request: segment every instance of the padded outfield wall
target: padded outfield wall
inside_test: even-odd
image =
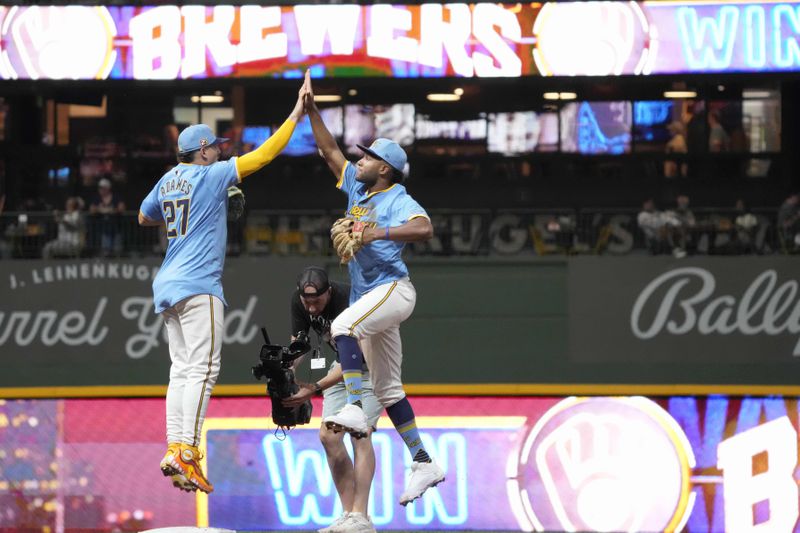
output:
[[[435,394],[710,393],[795,393],[800,331],[799,261],[787,256],[722,258],[582,257],[566,260],[432,259],[409,262],[418,297],[415,313],[402,327],[404,346],[404,377],[411,393]],[[162,323],[152,310],[150,285],[159,262],[133,259],[112,261],[16,261],[0,263],[0,394],[7,397],[159,396],[164,392],[169,361]],[[249,375],[263,341],[258,328],[266,326],[274,342],[285,342],[290,334],[289,301],[297,273],[308,264],[327,266],[333,279],[346,279],[347,270],[326,258],[234,258],[227,261],[224,283],[228,303],[223,352],[224,361],[216,394],[259,394],[263,388]],[[317,376],[304,366],[301,380]]]

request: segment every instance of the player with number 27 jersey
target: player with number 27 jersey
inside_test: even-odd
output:
[[[163,219],[166,225],[168,245],[165,257],[153,284],[155,313],[159,313],[187,297],[198,294],[209,294],[217,297],[225,303],[221,278],[224,264],[227,239],[227,188],[240,182],[235,157],[212,165],[179,164],[163,176],[141,204],[141,211],[147,217],[153,220]]]
[[[202,429],[211,395],[220,371],[226,301],[223,296],[222,277],[226,250],[229,188],[270,163],[286,146],[304,112],[304,102],[309,83],[304,81],[291,114],[272,136],[255,150],[226,161],[219,161],[222,151],[218,145],[228,140],[216,136],[208,125],[198,124],[185,128],[178,137],[178,165],[163,175],[141,204],[138,220],[141,226],[163,226],[168,240],[166,255],[153,284],[155,311],[163,317],[167,334],[171,364],[166,399],[166,424],[167,450],[159,466],[163,475],[169,477],[175,486],[183,490],[210,493],[214,487],[203,472],[201,443]]]

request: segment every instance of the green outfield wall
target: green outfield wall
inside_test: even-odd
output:
[[[800,260],[789,256],[723,258],[581,257],[558,259],[410,259],[411,278],[419,295],[413,316],[403,324],[404,376],[409,392],[427,394],[644,394],[747,393],[794,393],[800,391]],[[161,395],[165,389],[170,361],[160,317],[153,315],[150,285],[160,263],[154,260],[122,259],[110,261],[7,261],[0,264],[0,395],[7,397]],[[258,328],[266,326],[274,342],[283,342],[290,336],[289,303],[297,272],[311,263],[326,267],[333,279],[346,281],[348,270],[327,258],[229,258],[223,281],[228,302],[221,373],[215,394],[259,394],[263,387],[249,374],[263,341]],[[318,379],[322,374],[303,365],[298,372],[301,380]]]

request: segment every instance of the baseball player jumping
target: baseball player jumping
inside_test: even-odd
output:
[[[337,221],[331,230],[334,245],[342,262],[348,264],[351,282],[350,305],[331,324],[331,334],[336,344],[347,393],[347,403],[340,412],[323,420],[327,427],[344,430],[356,436],[366,435],[368,426],[362,405],[362,363],[364,359],[371,372],[374,391],[408,448],[413,459],[410,478],[399,503],[403,506],[418,498],[429,488],[443,481],[446,473],[429,457],[422,443],[412,407],[405,394],[401,380],[402,349],[399,325],[412,314],[416,300],[416,292],[408,276],[408,270],[401,257],[405,242],[424,242],[433,236],[433,228],[427,213],[407,192],[401,183],[407,158],[405,151],[396,143],[387,139],[377,139],[368,147],[358,145],[365,155],[354,165],[348,162],[325,125],[314,102],[310,75],[307,71],[305,104],[316,142],[325,161],[338,180],[336,186],[349,196],[346,217]]]
[[[142,226],[165,226],[168,242],[165,258],[153,284],[155,312],[163,316],[167,331],[171,363],[169,384],[166,399],[166,425],[168,449],[160,465],[163,474],[172,478],[173,484],[183,490],[213,492],[213,487],[202,471],[198,446],[210,396],[220,369],[225,302],[221,280],[226,251],[228,189],[268,164],[284,149],[303,114],[307,82],[303,83],[293,110],[281,127],[256,150],[221,162],[219,144],[229,139],[215,137],[209,126],[202,124],[189,126],[180,133],[178,140],[178,165],[163,175],[141,204],[138,220]]]

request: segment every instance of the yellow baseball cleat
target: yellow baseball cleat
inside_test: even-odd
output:
[[[195,492],[199,489],[196,486],[189,482],[183,474],[178,474],[171,476],[173,486],[183,491],[188,492]]]
[[[180,444],[180,454],[175,457],[175,462],[173,465],[186,479],[192,485],[203,492],[208,493],[214,492],[213,486],[206,477],[199,462],[203,457],[196,446],[192,446],[185,444]]]
[[[176,459],[180,456],[180,443],[168,443],[168,448],[166,453],[160,464],[160,469],[165,477],[170,477],[173,485],[175,487],[188,492],[193,492],[197,490],[197,487],[188,481],[184,475],[179,469],[179,464]]]
[[[163,475],[171,478],[173,486],[187,492],[193,492],[199,489],[204,492],[209,493],[213,491],[213,487],[206,478],[199,463],[202,456],[196,447],[181,443],[169,443],[167,451],[160,465]]]

